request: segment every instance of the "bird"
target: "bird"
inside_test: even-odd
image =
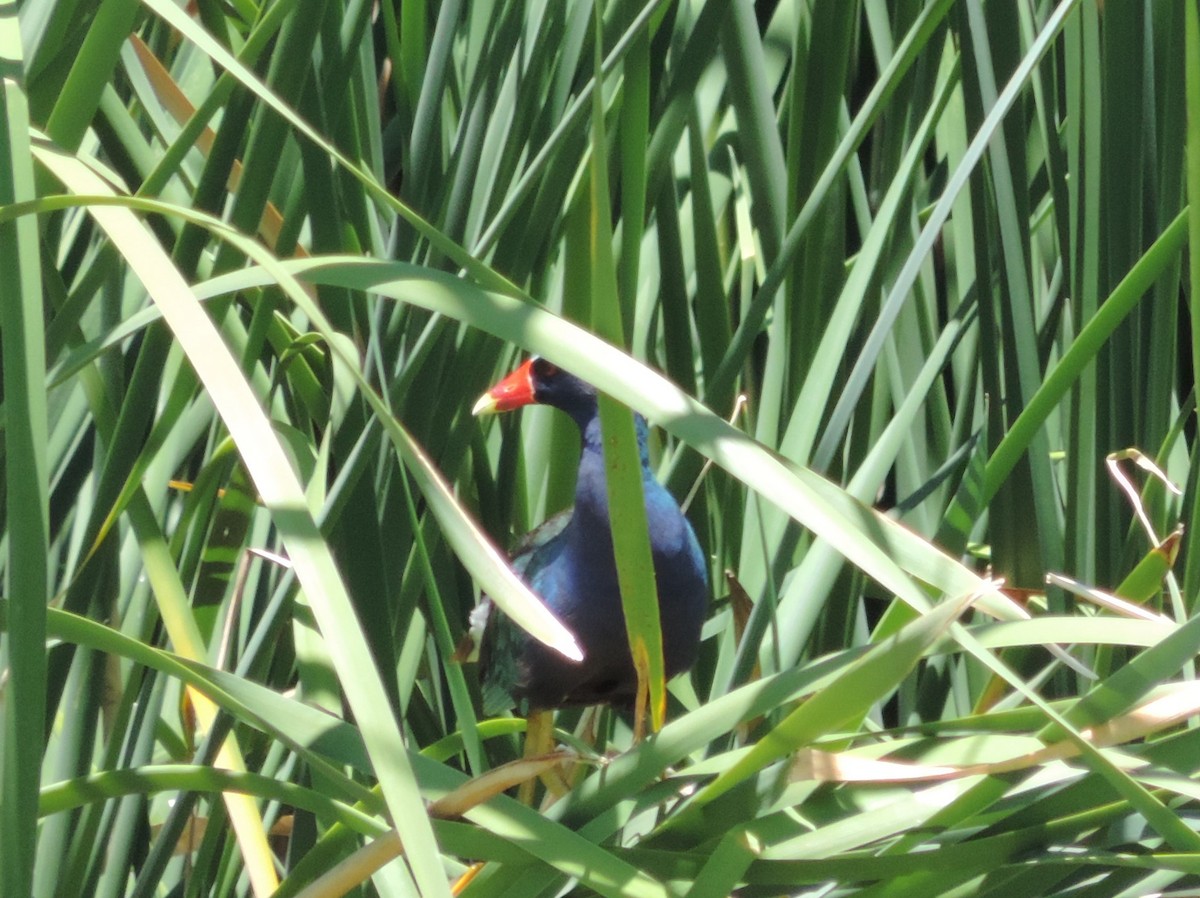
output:
[[[510,558],[514,571],[578,639],[584,660],[574,663],[527,634],[497,611],[486,596],[471,615],[471,629],[463,643],[478,648],[485,715],[516,708],[528,714],[527,750],[532,737],[534,713],[563,708],[598,705],[633,706],[639,688],[625,627],[609,515],[597,388],[541,356],[533,356],[486,392],[474,406],[473,415],[505,412],[537,402],[564,411],[578,426],[581,444],[573,507],[553,517],[519,541]],[[709,598],[708,566],[693,528],[671,493],[658,482],[650,468],[647,421],[637,414],[635,420],[651,552],[654,564],[667,679],[691,669],[696,658]]]

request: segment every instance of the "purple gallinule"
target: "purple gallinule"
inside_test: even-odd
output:
[[[572,662],[532,638],[494,610],[488,599],[472,615],[473,642],[480,647],[485,714],[518,707],[532,716],[535,711],[574,706],[609,704],[631,707],[636,697],[637,681],[626,634],[612,542],[596,389],[545,359],[535,356],[487,392],[475,405],[474,414],[503,412],[534,403],[553,406],[569,414],[579,428],[582,444],[573,508],[549,520],[522,540],[512,555],[515,571],[575,635],[585,655],[581,663]],[[646,421],[638,415],[636,421],[650,542],[656,577],[667,678],[688,670],[694,662],[708,602],[707,564],[691,526],[672,495],[656,480],[649,466]]]

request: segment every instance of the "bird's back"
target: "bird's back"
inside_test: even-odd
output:
[[[573,663],[531,637],[502,615],[491,615],[482,652],[485,712],[492,713],[519,705],[540,708],[632,703],[636,692],[636,679],[625,627],[609,528],[592,523],[586,533],[575,530],[570,512],[565,512],[548,521],[520,542],[512,560],[515,571],[575,635],[584,651],[583,663]],[[706,568],[695,534],[670,495],[657,483],[647,484],[647,509],[651,530],[667,677],[686,671],[694,661],[708,595]]]

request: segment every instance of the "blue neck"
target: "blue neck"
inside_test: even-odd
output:
[[[592,414],[586,417],[571,415],[581,427],[582,449],[577,478],[574,519],[579,523],[578,532],[588,539],[602,543],[606,548],[611,541],[611,530],[608,511],[607,481],[600,416],[593,407]],[[653,489],[660,488],[650,468],[647,423],[641,415],[634,415],[643,485],[648,497]],[[603,540],[596,539],[602,533]]]

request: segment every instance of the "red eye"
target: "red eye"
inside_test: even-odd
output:
[[[537,358],[533,363],[536,374],[540,377],[552,377],[559,372],[559,368],[555,365],[547,360],[542,358]]]

